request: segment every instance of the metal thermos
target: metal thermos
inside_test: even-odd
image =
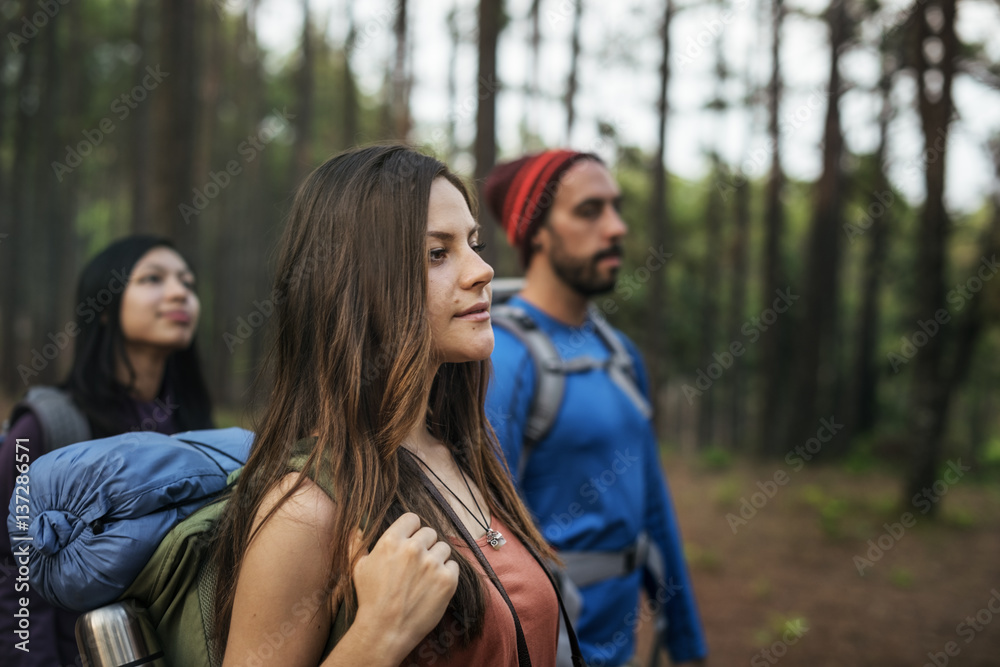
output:
[[[161,645],[146,610],[130,599],[108,605],[85,613],[77,620],[75,632],[84,667],[117,667],[131,666],[166,667]]]

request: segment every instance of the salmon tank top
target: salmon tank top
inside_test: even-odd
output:
[[[526,641],[532,667],[555,667],[560,610],[555,591],[546,573],[520,540],[494,515],[489,526],[505,535],[506,542],[500,550],[489,547],[485,534],[476,541],[507,593],[517,613]],[[458,639],[465,630],[456,619],[445,619],[445,633],[434,639],[429,638],[420,643],[403,663],[401,667],[457,667],[518,666],[516,633],[513,616],[499,591],[482,568],[476,556],[459,536],[448,538],[471,564],[478,574],[487,596],[483,634],[467,647],[460,647]]]

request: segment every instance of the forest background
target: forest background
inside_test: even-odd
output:
[[[931,518],[950,502],[935,492],[957,461],[971,470],[962,485],[983,490],[986,508],[1000,508],[999,362],[1000,266],[1000,4],[994,0],[797,0],[667,1],[495,0],[360,2],[353,0],[1,0],[0,5],[0,342],[0,392],[7,407],[32,384],[59,382],[69,365],[76,276],[87,259],[113,239],[134,231],[171,236],[196,268],[203,311],[198,342],[220,422],[250,425],[251,384],[268,345],[272,292],[271,254],[295,187],[321,160],[347,147],[382,140],[405,140],[447,161],[478,187],[495,162],[557,144],[598,153],[610,164],[625,193],[626,261],[619,287],[596,304],[643,348],[654,381],[660,439],[698,472],[739,469],[751,481],[722,493],[716,520],[735,535],[754,515],[774,465],[872,475],[886,517],[924,507]],[[488,257],[501,277],[518,274],[517,262],[484,210]],[[843,519],[843,491],[804,498],[824,526]]]

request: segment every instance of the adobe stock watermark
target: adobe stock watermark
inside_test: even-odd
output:
[[[585,501],[587,506],[593,506],[599,501],[602,494],[617,483],[630,469],[641,461],[641,457],[631,454],[630,448],[616,450],[610,464],[598,474],[590,478],[579,487],[577,495]],[[574,501],[567,508],[566,512],[552,513],[548,524],[544,528],[544,535],[548,541],[553,542],[558,541],[566,530],[580,517],[586,513],[585,505]]]
[[[16,368],[22,382],[27,385],[30,378],[36,377],[65,350],[81,331],[76,319],[68,321],[60,330],[48,333],[47,338],[51,341],[41,347],[32,349],[30,363],[20,364]],[[126,289],[129,279],[129,275],[124,268],[111,271],[112,277],[107,286],[78,304],[73,312],[86,324],[91,324],[112,302],[116,296]]]
[[[801,297],[792,293],[789,286],[784,291],[776,290],[776,297],[770,308],[766,308],[759,316],[751,317],[741,326],[741,332],[747,339],[746,345],[740,340],[733,341],[721,353],[717,352],[712,355],[715,360],[703,369],[699,368],[696,374],[697,379],[693,385],[685,383],[682,390],[690,405],[693,405],[695,397],[699,397],[711,389],[715,382],[746,352],[747,346],[756,343],[764,332],[777,321],[778,315],[783,314]]]
[[[716,180],[716,187],[723,201],[728,202],[730,197],[736,190],[745,186],[753,176],[763,173],[777,148],[776,142],[769,138],[764,145],[753,150],[740,164],[736,170]],[[823,109],[824,102],[828,99],[828,91],[820,86],[810,90],[805,102],[791,111],[781,114],[779,121],[779,132],[781,136],[791,135],[805,125],[817,111]]]
[[[53,161],[51,166],[59,182],[83,163],[84,158],[92,154],[105,138],[116,130],[116,123],[109,115],[98,121],[97,127],[82,131],[83,139],[74,146],[66,145],[66,154],[63,162]],[[137,85],[114,99],[110,106],[110,111],[120,122],[126,120],[133,110],[137,108],[171,73],[161,71],[160,65],[147,66],[145,75]]]
[[[275,631],[266,633],[262,636],[256,649],[249,649],[242,661],[236,664],[248,667],[261,667],[265,660],[272,660],[276,652],[287,642],[294,641],[295,636],[303,626],[313,621],[319,609],[326,604],[333,588],[321,588],[316,590],[310,595],[304,595],[289,609],[296,622],[283,621]]]
[[[18,53],[19,48],[38,35],[58,13],[70,0],[39,0],[36,4],[40,11],[33,13],[30,17],[26,14],[22,18],[19,32],[8,32],[8,41],[14,53]]]
[[[760,650],[750,661],[751,667],[762,667],[775,664],[787,654],[789,647],[794,646],[809,629],[805,625],[803,619],[796,619],[785,623],[782,638],[774,642],[768,647]]]
[[[295,288],[307,276],[317,269],[321,264],[330,260],[333,250],[327,247],[322,247],[316,249],[283,275],[279,284],[273,288],[270,296],[262,301],[252,300],[253,308],[246,316],[237,317],[235,330],[223,332],[222,339],[230,354],[262,328],[274,313],[276,307],[284,301],[289,290]]]
[[[1000,592],[996,587],[990,590],[991,596],[983,607],[978,610],[974,616],[970,615],[957,625],[955,630],[956,634],[963,638],[966,645],[972,642],[979,633],[983,632],[992,621],[995,614],[1000,614]],[[944,667],[949,664],[951,658],[956,657],[961,653],[961,647],[956,641],[948,641],[940,652],[927,652],[928,660],[922,667]]]
[[[881,192],[872,192],[873,200],[856,223],[844,223],[842,227],[849,240],[852,244],[855,242],[856,238],[864,234],[878,219],[882,217],[895,201],[895,197],[891,190],[885,190]]]
[[[545,13],[546,19],[550,28],[555,27],[572,17],[576,11],[576,5],[583,0],[560,0],[555,9],[547,9]]]
[[[720,37],[727,27],[735,21],[739,13],[750,5],[750,0],[735,0],[730,8],[725,9],[712,18],[703,22],[701,28],[693,35],[689,35],[681,50],[672,57],[674,64],[683,70],[704,54],[706,49],[710,46]]]
[[[747,525],[777,494],[780,488],[786,486],[791,478],[788,472],[780,468],[773,473],[770,479],[763,481],[758,480],[756,484],[759,490],[741,498],[738,513],[726,513],[726,521],[735,536],[740,528]],[[809,438],[802,445],[798,445],[787,453],[784,459],[785,463],[791,468],[791,472],[799,472],[805,464],[821,451],[824,444],[829,443],[845,426],[837,422],[833,415],[828,419],[821,419],[815,436]]]
[[[865,576],[865,571],[873,566],[904,537],[907,529],[915,526],[917,517],[911,512],[904,512],[897,522],[883,524],[884,532],[876,538],[867,540],[868,550],[862,555],[854,555],[853,562],[860,576]],[[950,487],[958,483],[966,472],[970,471],[972,467],[962,466],[960,458],[956,461],[947,461],[948,467],[940,479],[935,481],[930,487],[926,487],[912,497],[911,504],[923,514],[927,514],[932,508],[948,491]]]
[[[476,93],[465,96],[448,114],[447,122],[454,123],[471,119],[478,108],[478,103],[492,97],[502,88],[502,82],[492,74],[490,78],[479,77],[477,81]],[[431,141],[438,149],[445,144],[448,138],[447,133],[444,128],[439,126],[431,133]]]
[[[658,617],[664,605],[683,591],[684,587],[676,583],[671,576],[668,581],[657,587],[655,595],[648,599],[648,605],[642,605],[638,608],[627,613],[623,619],[625,629],[634,634],[639,625],[652,621]],[[609,660],[617,655],[619,650],[633,638],[622,629],[613,634],[608,642],[598,643],[594,647],[598,655],[590,659],[589,667],[603,667]]]
[[[902,367],[906,364],[941,331],[941,327],[952,320],[948,309],[941,308],[935,311],[933,318],[917,321],[917,327],[911,334],[902,336],[899,350],[887,353],[887,358],[894,373],[899,373]],[[993,254],[990,258],[982,257],[978,271],[963,284],[959,284],[947,294],[946,301],[956,312],[962,310],[965,306],[1000,270],[1000,265]]]
[[[242,159],[242,163],[235,159],[227,161],[224,168],[218,171],[210,171],[208,180],[201,188],[193,187],[191,203],[182,203],[177,207],[186,224],[190,224],[193,217],[197,217],[226,188],[230,185],[235,177],[242,173],[244,164],[249,164],[279,135],[288,127],[290,120],[296,117],[284,108],[280,112],[276,109],[261,123],[262,127],[256,134],[249,135],[237,147],[237,152]]]
[[[948,129],[952,123],[960,119],[957,111],[953,110],[944,127],[939,127],[932,138],[925,139],[925,146],[920,155],[907,162],[905,166],[909,172],[923,172],[927,166],[934,163],[945,155],[947,147]],[[918,4],[926,0],[918,0]]]

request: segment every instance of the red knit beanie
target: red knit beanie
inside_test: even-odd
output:
[[[487,177],[483,191],[486,204],[505,231],[511,245],[519,251],[522,265],[526,266],[530,256],[530,242],[536,230],[553,204],[557,187],[562,176],[573,164],[582,159],[591,159],[602,162],[597,155],[566,150],[550,150],[538,154],[528,155],[513,161],[497,165]]]

